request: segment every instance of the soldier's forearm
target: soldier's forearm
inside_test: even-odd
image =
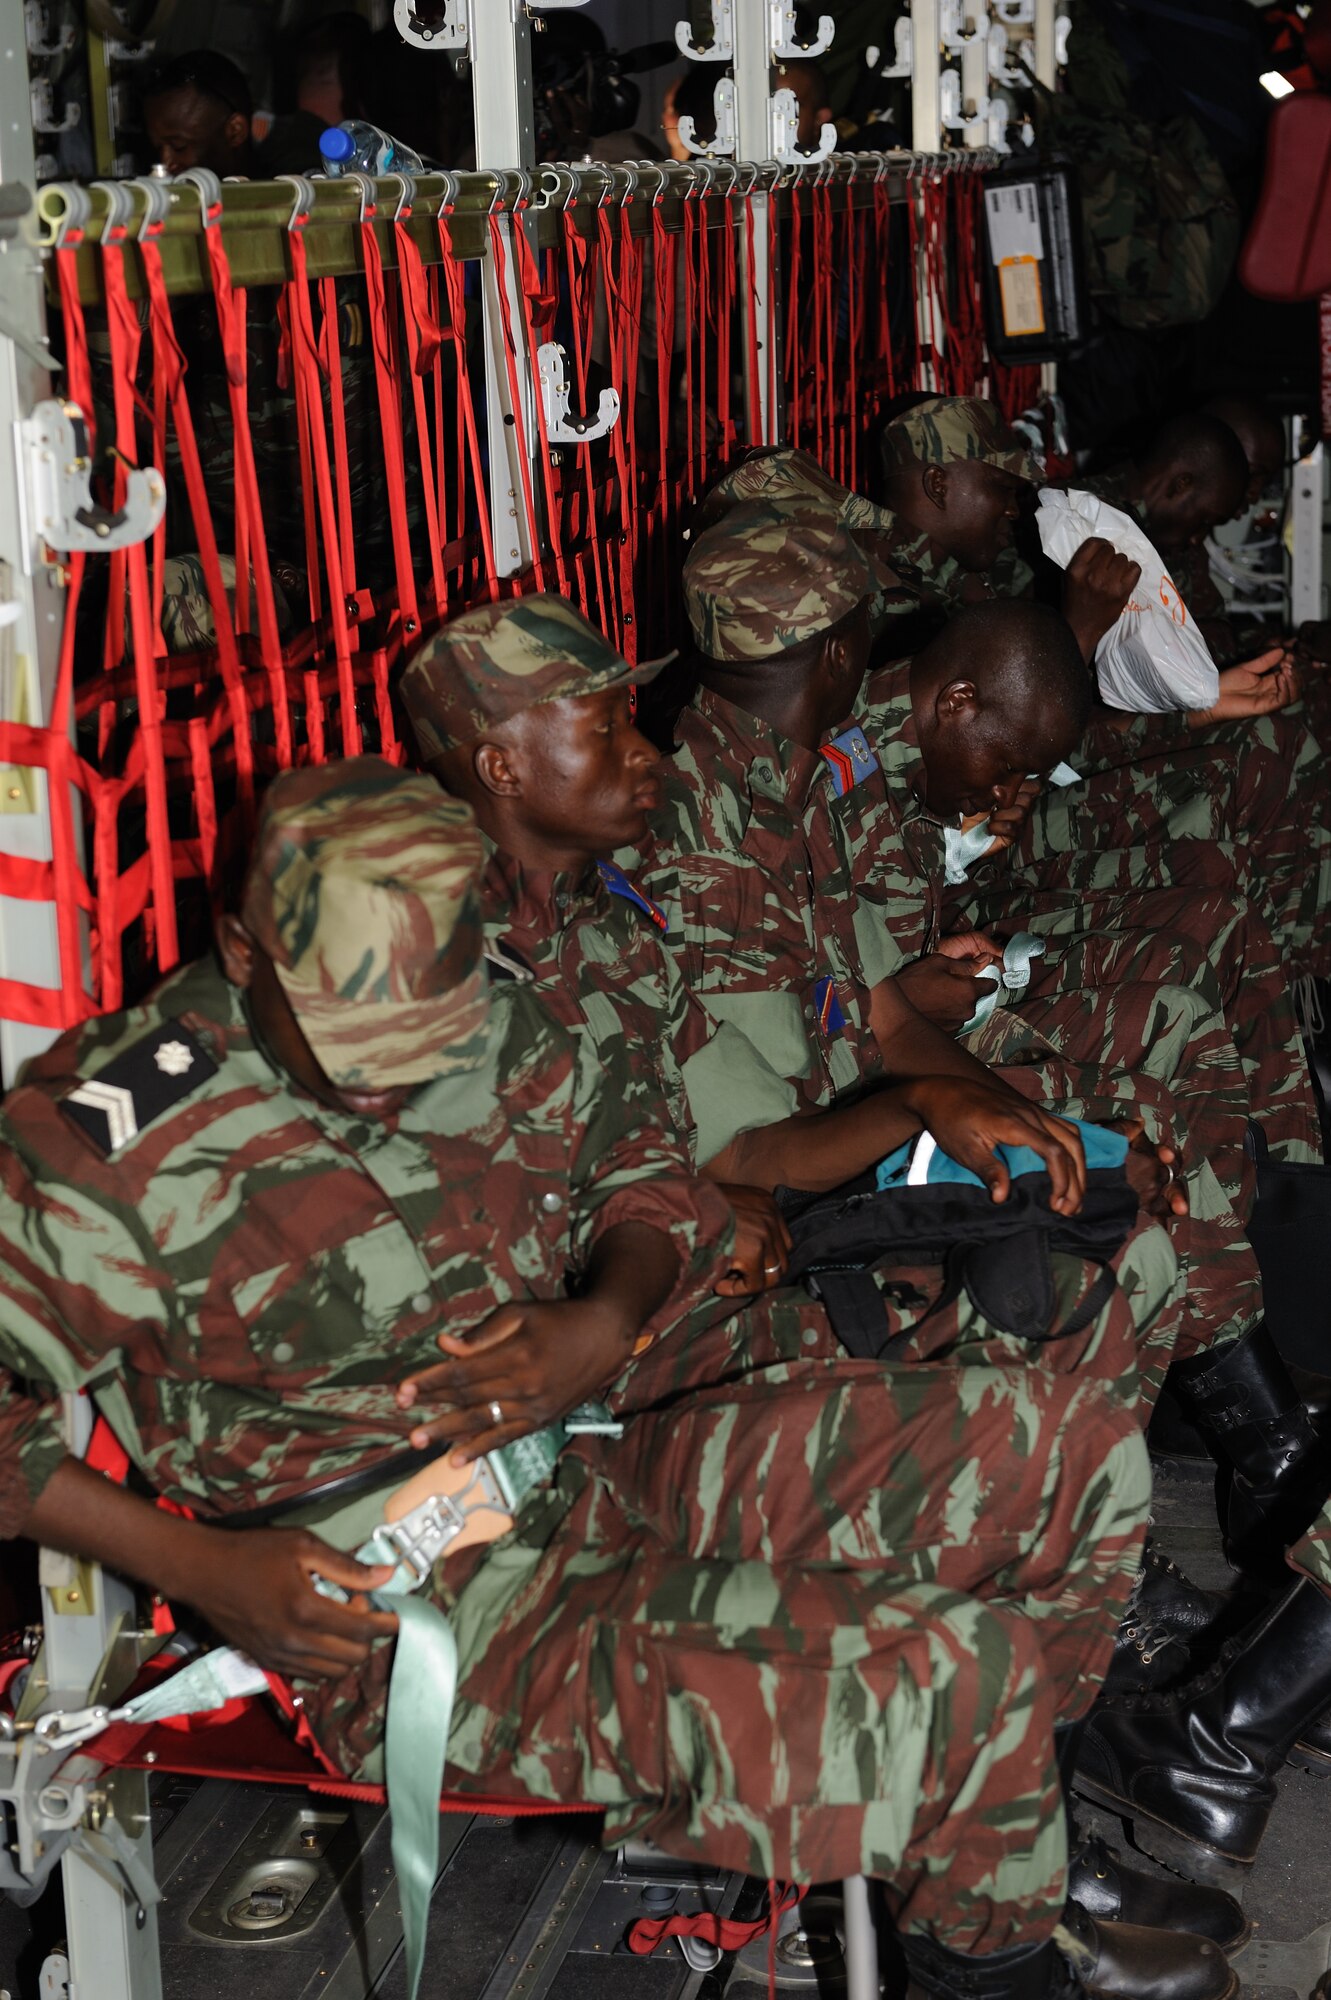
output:
[[[630,1351],[639,1334],[670,1297],[682,1270],[679,1253],[667,1233],[642,1222],[627,1221],[616,1224],[598,1238],[589,1257],[582,1296],[597,1307],[616,1327]]]
[[[23,1525],[23,1535],[55,1550],[104,1563],[125,1576],[165,1595],[195,1602],[192,1582],[197,1581],[201,1556],[218,1532],[162,1511],[143,1498],[119,1488],[72,1456],[61,1464],[46,1483]]]
[[[870,1020],[885,1069],[891,1079],[904,1081],[925,1076],[953,1076],[994,1089],[1009,1091],[1006,1081],[968,1052],[951,1036],[919,1014],[894,980],[885,980],[872,990]]]
[[[904,1106],[890,1088],[871,1094],[855,1103],[742,1133],[719,1155],[710,1160],[703,1171],[720,1182],[738,1182],[771,1191],[782,1185],[817,1192],[833,1189],[868,1169],[921,1129],[920,1118]]]

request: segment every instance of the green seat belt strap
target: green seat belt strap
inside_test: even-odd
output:
[[[388,1693],[384,1749],[386,1786],[391,1820],[391,1856],[398,1880],[409,2000],[416,2000],[423,1966],[430,1904],[438,1868],[440,1803],[458,1669],[456,1640],[446,1616],[426,1597],[375,1592],[372,1600],[380,1610],[394,1613],[400,1621]]]

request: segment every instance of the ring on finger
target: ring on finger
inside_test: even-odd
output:
[[[492,1400],[488,1406],[490,1417],[496,1426],[501,1425],[504,1420],[502,1407],[497,1400]]]

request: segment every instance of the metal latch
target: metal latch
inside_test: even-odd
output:
[[[394,0],[394,23],[400,36],[414,47],[433,52],[467,50],[470,39],[468,0],[443,0],[443,6],[428,6],[428,0]]]
[[[76,403],[51,399],[38,403],[31,416],[20,422],[19,431],[27,456],[33,529],[53,551],[111,552],[143,541],[153,534],[166,513],[165,479],[156,468],[130,468],[123,506],[112,512],[93,500],[90,487],[92,464],[84,415]]]
[[[734,29],[733,0],[711,0],[712,22],[712,38],[710,42],[699,46],[694,40],[690,21],[676,22],[675,39],[681,53],[695,61],[731,61],[734,55]]]
[[[610,387],[600,393],[596,416],[573,417],[566,373],[566,356],[564,348],[556,342],[544,342],[538,349],[538,377],[547,437],[551,444],[586,444],[607,434],[619,420],[622,401],[617,391]]]

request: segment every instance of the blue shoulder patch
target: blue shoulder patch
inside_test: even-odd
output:
[[[663,932],[667,931],[669,922],[666,912],[657,904],[645,895],[631,882],[622,869],[612,862],[598,861],[597,868],[602,883],[610,893],[632,904],[644,914]]]
[[[864,778],[879,768],[879,762],[861,729],[856,725],[820,746],[820,754],[829,766],[836,796],[844,796]]]

